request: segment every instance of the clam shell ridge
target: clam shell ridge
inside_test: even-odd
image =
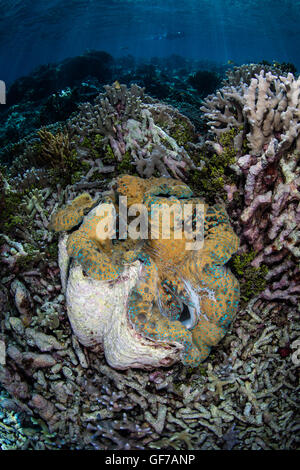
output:
[[[85,276],[80,265],[68,258],[66,247],[68,235],[64,235],[59,241],[59,262],[62,284],[65,291],[68,317],[74,333],[82,345],[89,347],[101,345],[108,363],[112,367],[117,369],[138,368],[149,369],[164,366],[169,366],[180,359],[180,352],[184,346],[175,342],[169,344],[151,340],[140,335],[129,322],[127,311],[127,301],[129,293],[143,272],[143,265],[138,261],[126,266],[121,276],[114,282],[96,280]]]

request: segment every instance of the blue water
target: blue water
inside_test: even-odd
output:
[[[164,57],[174,53],[189,58],[225,63],[229,60],[239,64],[264,60],[294,63],[300,70],[300,1],[294,0],[106,0],[0,0],[0,78],[9,84],[18,77],[27,74],[38,65],[57,61],[84,53],[88,49],[105,50],[117,58],[131,53],[134,57],[149,58],[154,56]]]

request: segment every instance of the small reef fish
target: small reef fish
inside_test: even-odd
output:
[[[120,83],[116,80],[113,84],[114,88],[118,90],[121,89]]]

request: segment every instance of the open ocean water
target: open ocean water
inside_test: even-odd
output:
[[[0,2],[1,13],[0,20],[0,78],[8,83],[20,76],[25,75],[38,65],[59,61],[65,58],[82,54],[88,49],[104,50],[116,57],[131,54],[135,57],[149,58],[155,56],[164,57],[175,53],[184,57],[225,63],[229,60],[239,64],[264,60],[293,63],[299,67],[300,31],[300,2],[296,0],[215,0],[113,0],[109,1],[97,0],[47,0],[42,2],[37,0],[9,0]]]

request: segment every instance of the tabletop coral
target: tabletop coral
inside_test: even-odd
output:
[[[74,331],[82,343],[87,346],[102,345],[108,362],[112,367],[123,369],[130,367],[148,367],[164,366],[180,360],[186,365],[197,366],[206,358],[210,351],[223,337],[236,312],[239,296],[239,289],[237,281],[225,265],[238,247],[238,239],[230,225],[225,209],[220,205],[210,207],[201,200],[193,197],[190,188],[180,181],[167,178],[152,178],[147,180],[127,175],[117,178],[115,195],[128,196],[128,206],[137,203],[144,203],[149,217],[149,237],[142,240],[119,240],[99,236],[99,229],[104,223],[103,211],[99,214],[99,208],[104,201],[96,202],[77,230],[65,235],[60,243],[60,267],[63,272],[69,318]],[[181,237],[178,237],[176,211],[184,211],[189,204],[191,209],[190,227],[195,225],[197,217],[204,220],[204,236],[198,249],[186,249],[187,243],[195,242],[197,233],[190,234],[182,229]],[[68,231],[75,201],[57,213],[61,216],[52,218],[60,223],[51,223],[51,229]],[[170,237],[165,237],[163,226],[155,216],[161,206],[173,210],[170,222]],[[119,208],[116,196],[104,200],[112,209],[110,216],[118,215]],[[196,212],[196,207],[201,207],[200,215]],[[157,235],[153,237],[153,226]],[[65,268],[69,262],[70,270]]]

